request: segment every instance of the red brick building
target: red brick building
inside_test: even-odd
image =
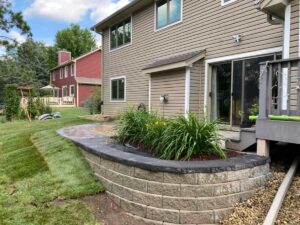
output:
[[[50,70],[50,79],[52,85],[59,89],[54,90],[54,97],[69,99],[74,102],[75,106],[83,106],[84,103],[91,94],[94,88],[100,88],[102,84],[101,49],[97,49],[77,58],[73,59],[70,52],[66,51],[58,51],[58,66]]]

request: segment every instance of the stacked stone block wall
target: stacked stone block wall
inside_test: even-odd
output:
[[[233,205],[249,198],[254,194],[256,190],[264,185],[269,176],[269,164],[236,171],[229,171],[214,173],[201,173],[179,174],[164,172],[153,172],[135,167],[126,165],[108,160],[82,150],[82,152],[90,165],[95,174],[105,186],[107,194],[112,198],[115,203],[131,215],[135,219],[140,219],[149,224],[156,225],[169,225],[184,224],[189,225],[212,224],[216,224],[232,211]]]

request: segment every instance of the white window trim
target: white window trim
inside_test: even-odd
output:
[[[53,92],[53,97],[59,97],[59,89],[55,89]],[[57,96],[55,96],[55,92],[57,92]]]
[[[126,44],[121,46],[122,47],[117,47],[113,49],[111,49],[111,27],[109,27],[109,52],[113,52],[115,51],[129,46],[132,45],[133,31],[133,17],[132,15],[130,16],[131,22],[131,38],[130,42]],[[118,23],[115,23],[115,25],[118,24]],[[123,20],[119,21],[120,24],[121,21]]]
[[[68,97],[68,93],[67,90],[68,92],[68,87],[66,86],[62,86],[62,97]],[[63,96],[64,92],[64,89],[66,89],[66,96]]]
[[[67,78],[68,76],[69,70],[68,65],[64,67],[64,78]]]
[[[110,80],[110,102],[118,102],[122,103],[126,102],[126,93],[127,93],[126,89],[127,85],[126,76],[121,76],[117,77],[111,77]],[[112,97],[112,81],[114,80],[118,80],[120,79],[124,79],[124,100],[113,100]]]
[[[152,87],[152,83],[151,78],[152,80],[151,73],[149,76],[148,87],[149,85],[149,89],[148,92],[149,90],[148,94],[149,98],[148,101],[149,99],[148,106],[149,112],[151,112],[151,103],[152,105],[151,99],[152,95],[151,97],[152,93],[152,89],[151,91]]]
[[[69,85],[69,95],[70,97],[74,97],[75,95],[75,85]],[[71,95],[71,88],[72,86],[74,90],[73,95]]]
[[[221,6],[225,6],[232,3],[236,1],[237,0],[231,0],[227,2],[224,2],[224,0],[221,0]]]
[[[63,79],[63,68],[61,68],[59,69],[60,79]]]
[[[55,82],[56,80],[56,75],[55,71],[52,71],[51,73],[52,81]]]
[[[157,11],[156,7],[157,3],[155,0],[154,5],[154,32],[157,32],[168,28],[183,22],[183,0],[181,0],[181,13],[180,17],[181,16],[180,20],[175,22],[159,28],[157,28]]]
[[[185,116],[187,119],[188,115],[188,114],[190,110],[190,87],[191,73],[191,69],[190,67],[186,67],[185,80]]]
[[[283,48],[281,47],[276,47],[278,48],[273,48],[260,50],[251,52],[243,53],[235,55],[233,55],[211,59],[205,61],[205,83],[204,102],[204,112],[205,116],[207,116],[208,104],[208,94],[210,90],[209,89],[209,72],[210,64],[215,63],[232,60],[241,59],[245,58],[258,56],[270,54],[274,53],[278,53],[283,51]]]
[[[71,76],[74,76],[75,72],[75,64],[76,63],[71,64]],[[72,69],[73,67],[74,69]]]

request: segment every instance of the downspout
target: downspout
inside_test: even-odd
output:
[[[104,53],[103,48],[104,50],[103,45],[104,47],[103,42],[103,34],[101,32],[97,32],[96,27],[94,27],[93,31],[98,34],[101,35],[102,39],[101,40],[101,68],[102,73],[101,71],[101,98],[102,103],[101,110],[101,114],[103,114],[104,97],[104,78],[103,80],[104,76],[104,56],[103,51]]]

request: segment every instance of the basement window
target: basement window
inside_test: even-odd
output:
[[[110,49],[113,50],[127,45],[131,43],[132,28],[131,21],[131,17],[114,26],[110,28]]]
[[[125,100],[125,86],[126,80],[125,82],[125,77],[120,77],[116,78],[111,78],[111,101],[120,101],[124,102]]]

